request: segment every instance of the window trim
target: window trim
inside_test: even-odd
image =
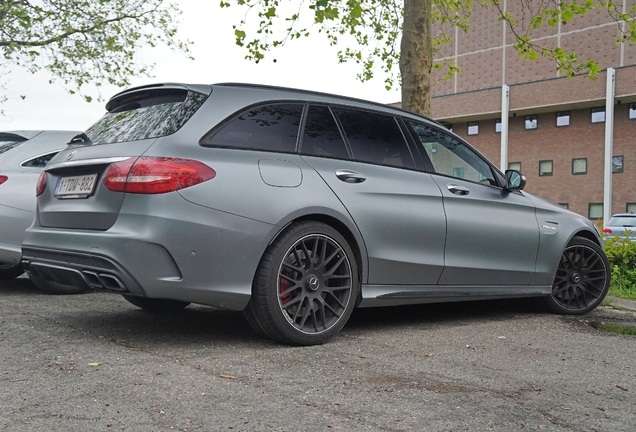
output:
[[[554,160],[540,160],[539,163],[539,177],[543,177],[552,176],[554,172]],[[542,173],[541,170],[541,164],[545,162],[550,162],[551,166],[551,171],[548,173]]]
[[[624,156],[622,155],[614,155],[616,156],[612,156],[612,174],[619,174],[624,172]],[[620,158],[621,160],[620,170],[614,170],[614,165],[613,160],[614,162],[614,158]]]
[[[571,112],[569,111],[557,111],[556,114],[555,119],[555,123],[556,127],[569,127],[571,124]],[[566,117],[567,115],[567,124],[559,125],[559,118],[562,117]]]
[[[606,111],[604,106],[602,107],[594,107],[590,109],[590,122],[594,124],[599,123],[605,123],[606,121]],[[595,113],[599,113],[602,112],[603,114],[603,120],[595,121],[594,120],[594,115]]]
[[[603,207],[603,203],[588,203],[588,219],[595,220],[599,219],[603,217],[604,208]],[[600,206],[601,210],[601,215],[597,218],[592,218],[591,213],[592,206]]]
[[[572,158],[572,175],[586,175],[587,173],[587,158]],[[575,172],[575,161],[585,161],[585,170],[581,172]]]
[[[636,212],[636,208],[634,210],[630,211],[629,209],[630,205],[636,207],[636,203],[636,202],[627,202],[626,205],[626,212]]]
[[[467,122],[467,135],[470,136],[474,136],[479,134],[479,121],[469,121],[471,122]],[[471,127],[476,127],[476,131],[473,133],[471,133]]]
[[[537,130],[538,128],[538,114],[532,114],[524,116],[524,130]],[[529,128],[528,125],[528,121],[531,121],[534,120],[535,127]]]
[[[519,160],[519,162],[509,162],[508,165],[508,169],[510,170],[514,170],[521,171],[522,164]],[[518,164],[519,166],[519,168],[517,169],[510,166],[512,164]]]

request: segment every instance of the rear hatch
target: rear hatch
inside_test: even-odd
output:
[[[102,230],[107,230],[115,223],[125,197],[124,190],[117,190],[117,181],[126,179],[130,169],[158,138],[172,134],[181,128],[203,103],[211,91],[209,86],[161,85],[134,88],[113,97],[106,105],[107,113],[84,133],[76,136],[66,150],[59,153],[48,165],[38,184],[38,224],[45,227]],[[107,188],[104,178],[107,173],[111,180]]]
[[[632,241],[636,241],[636,214],[621,214],[612,216],[608,223],[606,225],[603,231],[606,237],[611,238],[617,236],[624,239],[627,238]]]

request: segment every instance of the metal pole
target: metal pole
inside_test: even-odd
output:
[[[603,213],[603,220],[604,226],[609,220],[612,213],[612,169],[613,147],[614,113],[615,79],[615,68],[607,68],[606,95],[605,124],[605,148],[604,171],[604,190]]]
[[[504,84],[502,87],[501,121],[501,147],[500,168],[504,173],[508,168],[508,145],[509,115],[509,96],[510,90],[509,86]]]

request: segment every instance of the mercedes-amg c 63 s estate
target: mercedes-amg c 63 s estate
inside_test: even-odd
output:
[[[596,227],[587,219],[523,191],[525,179],[519,171],[502,172],[467,143],[436,122],[407,111],[361,100],[298,90],[239,84],[198,85],[158,84],[129,89],[114,96],[106,105],[107,113],[48,164],[37,185],[37,210],[34,223],[25,233],[22,251],[24,268],[35,281],[57,287],[71,286],[119,293],[132,304],[147,310],[174,310],[195,303],[243,311],[248,321],[259,334],[285,343],[305,345],[322,343],[342,329],[354,308],[449,301],[518,297],[540,297],[552,312],[580,315],[599,305],[607,291],[611,272]]]

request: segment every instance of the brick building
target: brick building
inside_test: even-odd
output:
[[[438,60],[453,60],[462,70],[451,80],[437,80],[433,86],[432,116],[446,124],[497,164],[521,170],[528,179],[527,191],[559,203],[576,212],[594,219],[620,212],[636,210],[636,45],[616,44],[621,23],[614,22],[604,11],[595,11],[577,19],[574,23],[553,27],[543,26],[530,36],[549,46],[558,46],[577,53],[581,59],[595,58],[602,70],[594,82],[584,76],[566,78],[558,75],[553,60],[542,58],[536,61],[523,60],[512,45],[513,37],[493,9],[476,6],[471,18],[471,34],[450,29],[453,40],[436,55]],[[507,8],[519,7],[519,3],[509,0],[501,2]],[[636,0],[622,0],[624,8],[636,4]],[[508,123],[501,121],[502,113],[507,111]],[[604,167],[610,167],[606,176]]]

